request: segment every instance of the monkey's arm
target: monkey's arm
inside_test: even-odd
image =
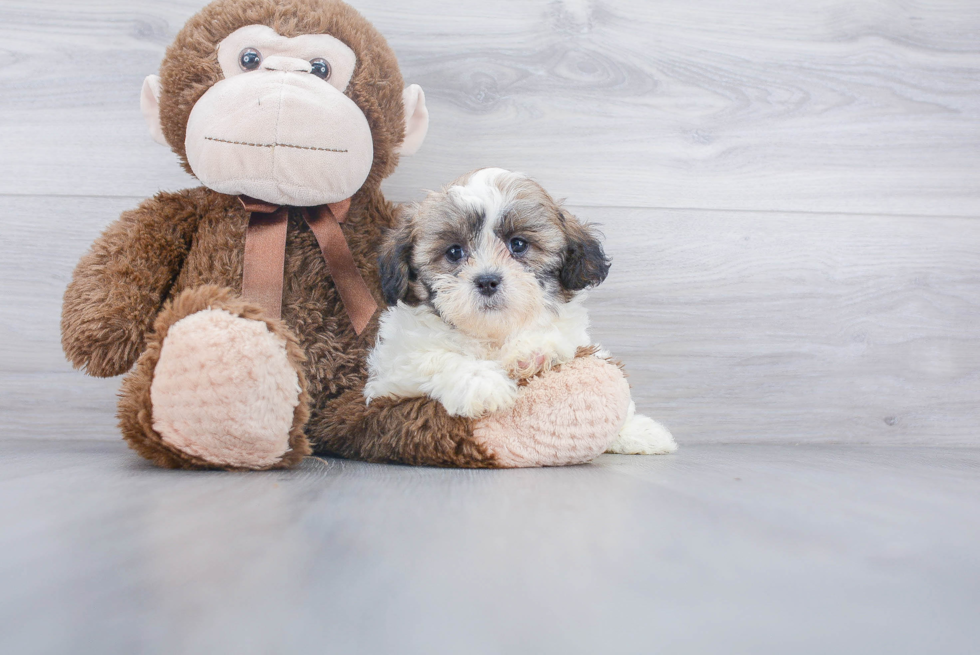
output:
[[[441,403],[426,397],[407,399],[377,398],[365,406],[362,388],[355,387],[315,408],[306,431],[315,454],[330,454],[367,461],[470,468],[553,466],[586,462],[601,454],[615,438],[626,420],[630,399],[629,386],[619,368],[606,360],[584,353],[562,367],[532,379],[522,388],[514,406],[476,420],[450,416]]]
[[[64,295],[61,325],[63,350],[73,366],[99,378],[119,375],[130,369],[144,347],[144,338],[185,260],[198,223],[199,211],[191,190],[175,193],[161,193],[132,210],[126,212],[101,235],[79,262]]]
[[[392,462],[416,465],[475,468],[498,467],[492,453],[474,440],[470,419],[450,416],[440,402],[424,397],[404,399],[376,398],[366,405],[362,389],[358,387],[347,391],[314,410],[306,432],[315,453],[373,462]]]

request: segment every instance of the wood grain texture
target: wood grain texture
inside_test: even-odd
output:
[[[974,216],[980,211],[980,183],[975,171],[980,144],[980,7],[974,0],[919,1],[818,0],[789,4],[775,0],[668,2],[558,0],[554,2],[426,0],[405,5],[367,0],[354,4],[386,34],[400,58],[406,79],[426,87],[433,119],[429,140],[419,155],[407,161],[386,187],[395,199],[408,199],[478,166],[500,165],[537,175],[555,193],[585,205]],[[6,59],[0,70],[0,193],[148,196],[159,188],[176,189],[189,184],[173,156],[148,139],[137,106],[142,77],[156,71],[166,43],[202,2],[126,0],[81,3],[5,1],[0,8],[0,38]]]
[[[971,219],[877,217],[570,207],[579,217],[600,223],[614,264],[608,280],[589,299],[595,338],[625,362],[639,409],[668,424],[681,443],[749,441],[939,444],[976,444],[980,405],[980,222]],[[58,329],[61,297],[75,263],[104,226],[135,202],[124,198],[0,198],[0,212],[13,227],[0,248],[0,305],[16,310],[0,314],[0,409],[5,417],[0,435],[116,439],[114,381],[95,380],[71,371],[61,354]],[[58,235],[51,236],[51,217],[62,217]]]
[[[977,444],[980,408],[980,222],[970,219],[938,219],[798,214],[582,209],[579,213],[603,223],[614,264],[607,283],[596,290],[590,304],[595,337],[626,362],[639,408],[668,424],[680,442],[774,440],[818,442]]]
[[[604,456],[589,466],[521,471],[452,471],[310,459],[291,472],[231,474],[155,470],[119,444],[0,441],[0,649],[3,653],[388,653],[639,654],[658,653],[914,653],[973,654],[978,643],[980,450],[939,448],[697,445],[665,457]]]
[[[95,379],[72,370],[60,347],[60,319],[62,296],[77,262],[104,228],[124,211],[135,206],[136,201],[123,198],[16,197],[0,195],[0,215],[6,236],[0,240],[0,303],[5,309],[0,315],[0,413],[3,417],[0,434],[4,437],[119,439],[115,418],[116,392],[121,378]]]

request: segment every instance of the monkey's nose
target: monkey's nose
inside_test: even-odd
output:
[[[474,282],[481,294],[488,297],[493,295],[496,293],[501,282],[501,276],[497,274],[484,274],[477,277]]]
[[[294,72],[302,72],[309,73],[313,70],[310,62],[297,58],[272,55],[267,57],[263,60],[261,65],[263,69],[271,71]]]

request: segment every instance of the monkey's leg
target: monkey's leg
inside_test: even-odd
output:
[[[305,357],[295,338],[280,321],[266,319],[260,307],[242,300],[231,290],[211,285],[182,291],[160,313],[134,370],[123,380],[117,414],[124,437],[134,450],[161,466],[172,468],[266,469],[291,467],[310,451],[303,429],[309,414],[309,400],[301,367]]]
[[[514,406],[475,421],[449,416],[439,402],[426,398],[399,400],[379,398],[366,405],[361,389],[353,389],[326,403],[315,413],[307,432],[316,452],[375,462],[397,462],[420,465],[468,467],[527,467],[577,464],[589,461],[603,452],[616,437],[626,420],[630,399],[629,387],[619,367],[592,355],[578,358],[556,370],[533,379],[522,389]]]

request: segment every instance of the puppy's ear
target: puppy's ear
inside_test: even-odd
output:
[[[605,254],[595,229],[582,223],[578,219],[564,211],[559,211],[559,220],[565,232],[567,243],[559,276],[559,280],[563,288],[570,291],[576,291],[599,285],[607,276],[611,263]]]
[[[410,212],[404,209],[400,209],[400,225],[388,233],[381,247],[379,258],[379,273],[383,295],[388,306],[396,305],[399,300],[408,301],[410,293],[410,282],[414,280],[415,276],[411,267],[412,247],[413,249],[412,233],[408,220]]]

